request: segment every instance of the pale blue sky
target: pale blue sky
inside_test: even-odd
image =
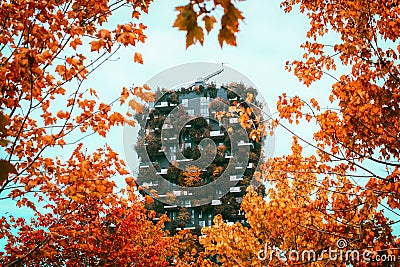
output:
[[[176,15],[175,6],[185,4],[185,1],[156,1],[151,5],[148,15],[144,15],[141,21],[148,26],[146,33],[148,37],[146,43],[134,48],[126,48],[116,56],[119,60],[108,63],[100,68],[90,79],[89,83],[99,91],[102,99],[113,99],[122,87],[133,83],[138,84],[144,83],[154,75],[168,68],[181,64],[191,62],[204,62],[223,63],[247,76],[255,84],[266,100],[272,112],[276,110],[275,105],[279,95],[285,92],[290,96],[301,95],[306,101],[313,97],[326,101],[333,79],[328,77],[308,88],[301,84],[295,76],[284,69],[286,60],[300,59],[304,52],[299,47],[304,40],[308,25],[306,16],[295,11],[287,15],[279,6],[280,1],[266,1],[256,0],[251,1],[239,2],[238,6],[243,12],[245,19],[241,24],[237,39],[238,47],[224,46],[221,50],[217,38],[217,29],[207,36],[203,47],[199,44],[193,46],[188,49],[185,48],[185,34],[172,27]],[[136,50],[143,54],[144,64],[140,65],[133,62],[133,54]],[[286,152],[291,142],[283,141],[277,150],[281,153]],[[130,15],[121,11],[119,16],[114,18],[117,22],[124,15]]]

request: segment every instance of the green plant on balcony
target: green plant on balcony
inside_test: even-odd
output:
[[[171,164],[168,169],[167,172],[167,179],[171,182],[177,184],[181,173],[181,170],[175,166]]]
[[[198,159],[201,157],[201,153],[198,145],[196,145],[193,151],[193,155],[192,156],[193,160],[197,160]]]
[[[186,223],[189,222],[190,218],[190,214],[186,208],[182,207],[179,210],[177,217],[178,226],[182,229],[183,229]]]
[[[184,157],[188,159],[192,159],[194,152],[192,148],[190,147],[188,147],[184,149],[182,154],[183,154]]]
[[[150,155],[151,156],[156,154],[161,148],[161,142],[160,138],[151,133],[147,135],[146,136],[145,140],[147,144],[146,147],[148,155]]]
[[[215,207],[215,214],[221,214],[224,219],[230,220],[234,220],[238,216],[238,212],[240,209],[240,203],[237,203],[236,198],[230,194],[227,194],[220,199],[222,203],[222,204]]]

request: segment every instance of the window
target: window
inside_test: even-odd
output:
[[[201,220],[200,222],[199,220],[199,226],[201,227],[205,227],[205,221]]]
[[[192,209],[191,212],[191,223],[194,224],[194,209]]]
[[[205,117],[209,117],[209,112],[208,108],[201,108],[200,111],[201,115]]]
[[[200,105],[203,105],[201,106],[207,105],[208,107],[209,99],[208,97],[201,97],[200,100]]]
[[[208,219],[208,226],[211,226],[212,224],[212,218],[211,214],[209,214]]]
[[[191,148],[192,148],[192,146],[190,142],[186,143],[184,143],[184,149]]]
[[[195,115],[194,112],[194,110],[192,109],[188,109],[190,110],[187,110],[188,115],[192,116]]]
[[[182,206],[186,207],[190,207],[191,205],[190,199],[185,199],[184,201],[184,205]]]
[[[203,214],[201,209],[199,212],[199,218],[202,218]]]
[[[182,104],[184,107],[188,107],[188,99],[182,99]]]

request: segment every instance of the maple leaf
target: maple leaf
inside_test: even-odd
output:
[[[120,99],[120,103],[121,105],[125,103],[126,100],[129,96],[129,92],[127,88],[125,87],[123,87],[123,89],[121,93]]]
[[[239,20],[243,20],[244,18],[242,15],[241,11],[240,11],[231,3],[230,3],[225,7],[224,12],[224,14],[221,19],[221,23],[222,25],[220,31],[218,35],[218,39],[221,47],[222,47],[224,42],[225,42],[230,45],[235,46],[236,46],[236,38],[235,34],[239,31]]]
[[[143,60],[142,56],[139,52],[135,52],[134,57],[134,62],[136,62],[142,64],[143,64]]]
[[[76,38],[72,41],[71,41],[70,45],[75,51],[78,45],[82,45],[83,44],[80,38]]]
[[[213,16],[209,16],[207,15],[203,17],[203,22],[204,20],[206,30],[208,34],[213,28],[214,26],[214,24],[216,21],[215,17]]]
[[[143,106],[139,103],[133,99],[132,98],[129,102],[129,106],[137,113],[143,113]]]
[[[17,172],[15,168],[12,164],[5,160],[0,160],[0,185],[5,181],[8,179],[8,175],[11,173],[17,174]]]
[[[180,12],[177,17],[173,25],[175,27],[182,31],[187,31],[186,38],[186,48],[199,41],[202,45],[204,41],[204,36],[203,29],[198,26],[197,19],[197,15],[193,8],[194,8],[192,4],[189,4],[185,6],[180,6],[175,9]]]

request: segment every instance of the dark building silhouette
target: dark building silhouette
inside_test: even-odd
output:
[[[245,218],[244,213],[239,208],[262,154],[262,140],[254,140],[248,137],[252,129],[258,126],[255,112],[250,112],[243,98],[249,95],[253,96],[252,103],[259,105],[256,99],[257,93],[255,89],[241,84],[233,84],[226,87],[213,84],[205,84],[203,80],[188,87],[173,91],[158,92],[156,97],[160,98],[149,108],[148,116],[136,115],[141,127],[136,148],[140,162],[137,182],[142,194],[151,194],[156,197],[153,203],[147,204],[147,208],[155,210],[159,216],[165,212],[171,221],[165,226],[173,232],[178,228],[194,229],[212,225],[213,216],[220,213],[227,222],[244,222]],[[239,118],[238,110],[246,110],[249,118],[247,122],[251,127],[244,130]],[[199,168],[199,161],[203,157],[211,162]],[[215,145],[201,141],[206,138],[211,139]],[[260,183],[259,188],[260,192],[264,193],[264,187]],[[218,183],[219,179],[226,179],[226,184]],[[246,136],[238,135],[240,127]],[[206,185],[212,185],[205,189],[199,189]],[[190,191],[194,188],[199,191]],[[181,123],[183,127],[177,127]]]

